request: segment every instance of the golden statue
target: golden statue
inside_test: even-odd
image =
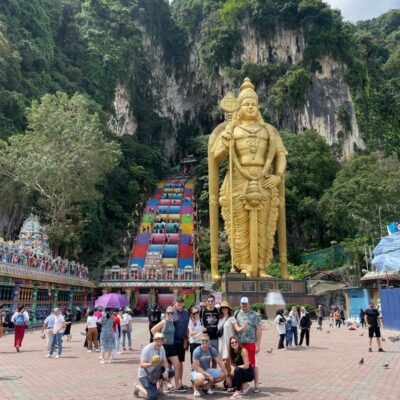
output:
[[[225,230],[228,236],[231,250],[231,273],[237,268],[249,277],[265,277],[272,258],[275,233],[278,229],[278,244],[282,278],[288,278],[287,267],[284,174],[286,166],[286,150],[276,129],[263,121],[259,108],[258,97],[249,78],[246,78],[240,88],[240,93],[237,99],[229,92],[221,102],[221,107],[225,114],[226,121],[215,128],[210,137],[208,145],[211,261],[211,272],[213,281],[220,279],[218,272],[218,234],[219,204],[225,224]],[[228,172],[219,191],[219,165],[225,158],[229,158]]]

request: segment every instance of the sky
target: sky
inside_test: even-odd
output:
[[[345,20],[355,22],[362,20],[370,19],[378,16],[386,12],[391,9],[396,8],[400,8],[400,0],[323,0],[327,3],[330,4],[332,8],[340,9],[341,13]]]

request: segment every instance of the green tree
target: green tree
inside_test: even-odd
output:
[[[400,161],[393,157],[384,157],[382,153],[376,152],[369,155],[358,155],[344,165],[343,169],[338,173],[331,187],[324,194],[319,204],[319,208],[330,231],[330,235],[339,241],[348,238],[363,237],[367,238],[369,242],[373,242],[384,233],[380,228],[398,219],[398,212],[400,205]]]
[[[73,242],[86,222],[81,219],[80,205],[101,197],[96,187],[102,180],[116,165],[120,156],[119,146],[115,143],[106,141],[98,113],[98,106],[82,95],[76,94],[70,99],[66,93],[59,92],[54,95],[44,95],[40,102],[34,100],[27,112],[28,128],[25,134],[12,135],[7,142],[1,142],[0,163],[0,173],[20,185],[39,195],[39,204],[44,212],[49,231],[49,236],[54,249],[58,249],[60,245]]]

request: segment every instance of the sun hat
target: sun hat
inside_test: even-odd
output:
[[[231,309],[232,309],[227,301],[222,301],[220,305],[221,308],[225,307]]]
[[[163,340],[164,338],[164,334],[160,332],[157,332],[154,336],[154,340]]]

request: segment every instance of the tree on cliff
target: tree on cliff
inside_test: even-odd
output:
[[[58,91],[57,95],[44,95],[40,102],[34,100],[27,112],[28,128],[25,133],[11,136],[7,142],[0,142],[0,174],[17,184],[24,186],[39,197],[39,206],[44,214],[48,227],[49,238],[54,249],[58,249],[60,245],[73,241],[74,235],[78,235],[85,222],[81,217],[80,208],[83,203],[96,200],[100,195],[96,187],[102,180],[116,165],[120,156],[119,146],[114,142],[106,141],[98,113],[98,106],[83,95],[77,94],[70,98],[67,94]]]

